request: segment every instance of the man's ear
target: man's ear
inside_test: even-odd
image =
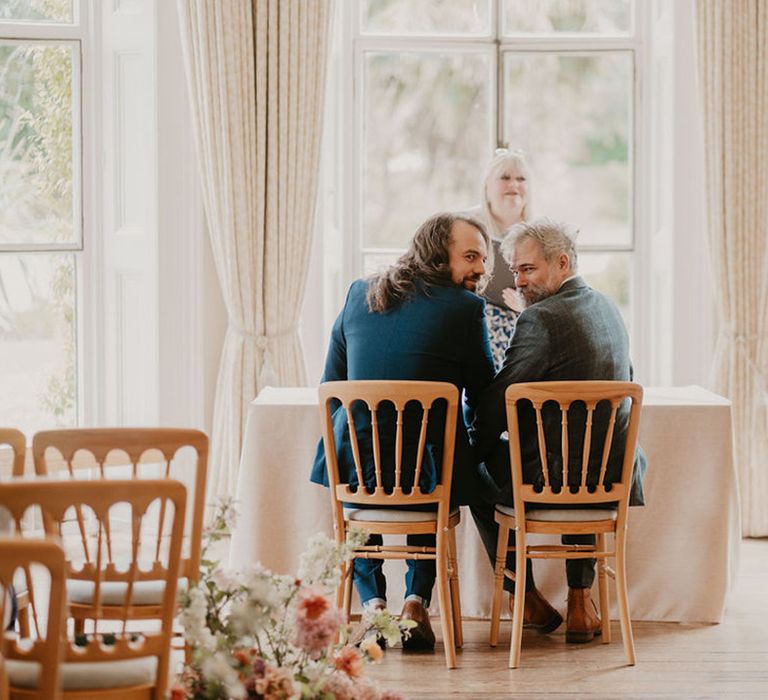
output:
[[[558,268],[563,271],[570,269],[570,259],[567,253],[561,253],[558,259]]]

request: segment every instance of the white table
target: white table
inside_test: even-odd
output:
[[[676,388],[646,388],[639,439],[648,457],[649,467],[645,482],[646,507],[630,509],[628,544],[628,577],[632,618],[638,620],[720,622],[735,573],[740,541],[738,491],[731,449],[730,401],[696,386]],[[278,573],[296,573],[298,558],[309,536],[319,531],[332,535],[329,491],[309,482],[309,473],[321,432],[316,388],[267,388],[250,405],[238,481],[239,521],[232,540],[231,566],[242,568],[257,561]],[[468,618],[489,616],[492,581],[491,569],[469,513],[465,507],[458,533],[462,611]],[[562,561],[536,561],[534,571],[538,587],[559,608],[567,595]],[[390,608],[397,613],[402,599],[404,563],[386,562]]]

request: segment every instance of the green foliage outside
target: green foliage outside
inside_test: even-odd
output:
[[[70,46],[28,41],[0,45],[0,112],[5,118],[0,120],[0,204],[4,212],[14,208],[14,216],[7,217],[10,224],[0,231],[0,238],[7,242],[20,243],[35,241],[60,242],[71,241],[74,235],[72,123],[72,50]],[[54,259],[45,290],[39,287],[42,281],[32,254],[17,256],[18,270],[26,286],[25,295],[31,302],[22,310],[14,308],[7,282],[0,277],[0,335],[8,340],[32,338],[56,338],[60,345],[57,350],[61,365],[48,379],[46,392],[39,397],[41,405],[62,425],[73,423],[76,397],[75,280],[74,255],[42,253]],[[71,13],[70,0],[10,0],[0,4],[0,17],[18,19],[67,19]]]

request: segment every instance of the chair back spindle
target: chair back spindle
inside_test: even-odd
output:
[[[454,385],[437,382],[396,381],[351,381],[325,383],[319,388],[321,404],[324,408],[323,432],[330,485],[341,502],[374,505],[403,505],[405,499],[411,504],[437,504],[444,488],[450,492],[458,403],[458,392]],[[429,436],[430,416],[437,422],[434,408],[440,404],[444,409],[439,419],[444,420],[444,431],[440,432],[439,465],[440,478],[434,491],[426,494],[421,487]],[[336,441],[334,437],[332,407],[337,400],[345,411],[356,484],[352,486],[340,473]],[[374,474],[366,473],[365,456],[370,456]],[[392,458],[389,464],[385,455]]]
[[[621,501],[630,488],[643,388],[631,382],[592,381],[588,382],[549,382],[514,384],[507,388],[506,399],[513,487],[516,508],[526,503],[602,504]],[[521,453],[522,433],[533,428],[534,421],[539,464],[523,463],[526,456]],[[626,436],[624,445],[617,445],[614,439],[621,415]],[[630,405],[628,410],[621,412],[622,405],[628,401]],[[553,430],[555,420],[559,421],[559,430]],[[630,446],[630,452],[624,450],[625,445]]]
[[[185,525],[185,543],[183,549],[181,575],[194,582],[199,576],[200,551],[204,517],[205,496],[207,477],[208,438],[203,432],[190,429],[162,428],[82,428],[38,432],[33,438],[32,450],[36,474],[41,476],[61,473],[71,479],[88,478],[87,470],[103,479],[122,478],[140,479],[153,478],[179,479],[186,484],[191,494],[188,505],[191,509]],[[111,557],[112,535],[106,532],[107,555]],[[82,521],[82,512],[76,515],[80,532],[84,533],[85,525]],[[165,503],[160,505],[159,520],[162,524],[165,517]],[[156,554],[161,546],[160,534],[162,526],[155,541]],[[105,523],[105,529],[111,527],[112,523]]]

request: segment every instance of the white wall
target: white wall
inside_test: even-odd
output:
[[[675,385],[700,384],[705,386],[709,384],[716,326],[713,296],[718,291],[713,288],[706,231],[703,132],[703,121],[696,63],[695,7],[694,0],[676,0],[675,5],[675,27],[674,156],[673,259],[673,283],[672,292],[674,340],[671,383]]]
[[[206,225],[193,139],[192,122],[182,55],[176,2],[157,2],[156,14],[157,30],[157,119],[158,141],[159,319],[159,422],[163,425],[200,427],[210,434],[212,426],[212,414],[219,360],[226,324],[226,314],[214,266]]]

